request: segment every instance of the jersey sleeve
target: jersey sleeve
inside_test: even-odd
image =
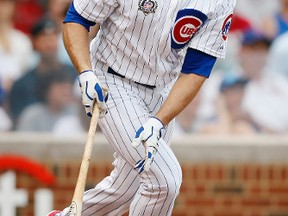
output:
[[[73,2],[72,2],[68,10],[65,18],[63,22],[63,23],[67,23],[72,22],[80,24],[85,27],[88,31],[90,31],[90,27],[95,25],[95,22],[92,22],[86,19],[80,15],[78,13],[75,9]]]
[[[114,10],[118,5],[117,0],[74,0],[74,6],[76,11],[83,17],[88,20],[92,22],[99,23],[103,23],[109,16]]]
[[[205,23],[193,36],[188,45],[188,47],[198,50],[218,58],[225,58],[226,49],[227,45],[227,41],[230,27],[232,22],[233,12],[236,4],[234,0],[221,0],[214,4],[213,10],[206,11],[208,19]]]
[[[217,58],[208,54],[205,53],[198,50],[192,49],[193,48],[188,48],[186,53],[185,58],[183,63],[181,72],[185,74],[191,74],[191,73],[200,75],[206,77],[207,79],[210,75],[214,65],[216,62]]]

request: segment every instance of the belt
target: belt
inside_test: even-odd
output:
[[[125,76],[116,72],[110,67],[108,67],[108,71],[107,72],[114,75],[118,76],[122,78],[125,78]],[[147,88],[152,89],[156,88],[156,86],[152,85],[144,84],[134,81],[133,82],[139,85],[143,86]]]

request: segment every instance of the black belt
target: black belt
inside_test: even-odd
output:
[[[108,71],[107,72],[114,75],[118,76],[122,78],[125,78],[125,76],[114,71],[112,68],[108,67]],[[143,84],[138,82],[132,81],[135,83],[150,89],[153,89],[157,87],[155,86],[150,85],[146,84]]]

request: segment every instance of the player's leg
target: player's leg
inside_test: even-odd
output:
[[[128,163],[119,156],[117,156],[114,161],[114,168],[110,175],[105,178],[99,183],[96,186],[96,187],[85,192],[84,196],[83,203],[82,215],[101,215],[112,216],[121,215],[129,210],[129,206],[131,201],[134,196],[135,192],[139,186],[139,180],[136,172],[131,167]]]
[[[135,101],[131,102],[131,95],[127,95],[127,89],[120,85],[118,86],[114,83],[114,79],[106,82],[110,91],[110,98],[108,101],[109,110],[105,118],[99,120],[99,124],[104,134],[117,153],[113,165],[115,167],[109,176],[105,178],[92,189],[84,193],[83,202],[82,215],[86,216],[91,215],[98,215],[117,216],[127,212],[135,194],[139,187],[140,183],[137,171],[133,169],[134,160],[132,154],[135,153],[135,149],[131,145],[133,136],[135,135],[136,127],[131,124],[131,119],[138,115],[143,115],[143,109],[138,109],[135,111],[127,110],[127,106],[131,107],[133,103],[139,105],[139,101]],[[66,213],[68,209],[65,209],[64,214]],[[134,94],[138,96],[138,91]],[[134,117],[131,117],[132,113],[134,113]],[[130,163],[126,160],[129,158]],[[127,105],[125,101],[129,101]],[[133,153],[129,152],[133,149]]]
[[[129,112],[126,108],[125,102],[130,100],[130,95],[127,95],[128,89],[121,87],[122,84],[116,83],[116,80],[113,75],[98,74],[99,79],[104,83],[106,83],[110,93],[110,97],[108,101],[108,113],[105,118],[99,120],[99,124],[104,134],[117,153],[114,163],[115,168],[111,173],[111,175],[105,178],[94,188],[85,193],[83,199],[83,208],[82,215],[105,215],[116,216],[121,215],[125,212],[127,212],[135,194],[139,187],[139,177],[137,171],[134,170],[132,163],[127,163],[127,157],[130,157],[129,160],[133,160],[133,158],[129,152],[125,147],[126,145],[131,146],[132,141],[131,136],[135,134],[136,128],[132,127],[127,128],[126,126],[131,124],[127,120],[131,118]],[[67,207],[60,216],[66,216],[69,210]],[[143,115],[143,109],[137,110],[137,114]],[[125,86],[130,88],[129,83]],[[129,131],[129,136],[127,136],[127,131]],[[100,73],[105,70],[99,70]],[[137,96],[138,92],[133,96]],[[136,101],[137,105],[140,101]],[[120,85],[118,89],[118,84]]]
[[[128,211],[134,196],[140,185],[139,176],[136,170],[133,169],[132,163],[127,162],[127,158],[128,156],[130,161],[134,159],[126,148],[126,146],[131,146],[132,140],[131,136],[134,136],[136,128],[132,127],[128,116],[129,112],[125,108],[126,106],[123,100],[130,100],[128,96],[124,93],[128,90],[122,88],[122,93],[119,93],[120,89],[114,85],[110,85],[107,81],[111,96],[108,102],[109,111],[105,118],[99,120],[99,124],[104,134],[117,153],[115,154],[114,168],[110,175],[105,178],[92,189],[84,193],[83,201],[82,216],[95,215],[118,216],[123,214]],[[67,207],[60,216],[66,216],[69,210]],[[143,111],[138,109],[137,113],[143,115]],[[129,131],[129,136],[127,136],[127,131]]]
[[[139,186],[139,178],[137,172],[131,168],[130,164],[129,164],[122,158],[116,153],[114,155],[115,159],[113,163],[114,168],[109,176],[105,177],[101,182],[96,185],[96,187],[86,191],[83,198],[82,215],[86,216],[91,215],[116,216],[121,215],[128,211],[131,202]],[[67,215],[69,211],[69,208],[65,208],[61,216]]]
[[[83,215],[121,215],[128,207],[132,201],[132,197],[135,195],[130,210],[132,215],[159,215],[164,214],[165,216],[170,214],[181,183],[181,170],[176,158],[171,150],[166,143],[162,140],[163,149],[160,147],[155,165],[148,174],[146,173],[141,175],[141,186],[139,191],[139,179],[137,180],[137,173],[133,168],[134,164],[146,155],[144,148],[134,149],[131,144],[136,132],[140,126],[146,122],[150,112],[147,106],[151,101],[149,97],[154,98],[158,95],[151,96],[152,92],[147,94],[147,90],[142,87],[123,79],[118,78],[113,75],[107,75],[104,79],[110,91],[110,98],[108,102],[109,111],[105,118],[100,120],[99,124],[108,140],[115,150],[125,161],[125,163],[119,164],[119,168],[108,177],[98,184],[94,190],[90,191],[84,195],[83,211]],[[147,214],[147,206],[153,206],[152,211]],[[108,182],[111,187],[107,188]],[[123,169],[123,173],[118,171]],[[176,178],[173,174],[177,173]]]
[[[145,150],[143,146],[134,150],[131,143],[136,131],[147,121],[147,117],[150,115],[149,108],[149,104],[160,100],[163,96],[153,92],[153,91],[131,83],[128,87],[126,81],[116,78],[117,85],[115,85],[116,91],[113,89],[113,93],[111,100],[117,102],[117,106],[109,111],[112,119],[106,118],[105,127],[112,129],[110,134],[107,134],[108,137],[113,137],[119,141],[114,143],[127,162],[132,166],[139,160],[145,157]],[[157,153],[150,172],[144,173],[140,176],[141,181],[139,190],[136,193],[130,208],[130,215],[163,215],[167,216],[171,214],[175,199],[178,194],[182,179],[182,174],[180,166],[174,154],[165,141],[161,138],[159,151]],[[163,138],[168,142],[171,133],[171,124],[166,129],[166,133]]]
[[[170,147],[174,123],[172,120],[166,127],[159,145],[160,146],[152,164],[150,171],[145,173],[141,174],[141,182],[140,187],[131,204],[129,212],[131,216],[137,215],[152,215],[167,216],[171,215],[175,200],[178,194],[182,180],[182,172],[179,163]],[[159,92],[149,93],[150,89],[145,89],[145,95],[144,99],[149,111],[150,115],[154,115],[158,111],[166,97],[168,96],[173,83],[165,85],[167,86]],[[143,148],[139,151],[144,152],[144,148]],[[145,117],[142,121],[146,122]]]
[[[136,194],[130,207],[130,216],[143,215],[151,215],[168,216],[172,214],[174,203],[176,198],[179,193],[180,186],[182,181],[182,172],[179,164],[174,154],[168,145],[167,145],[162,138],[157,154],[155,155],[154,162],[151,164],[150,171],[145,173],[141,174],[141,182],[140,187]]]

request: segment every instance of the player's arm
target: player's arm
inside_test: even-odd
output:
[[[158,141],[161,137],[162,131],[168,123],[180,113],[193,99],[198,92],[204,82],[209,76],[217,58],[197,50],[190,48],[188,48],[183,65],[182,70],[182,74],[175,83],[168,97],[160,109],[157,113],[155,117],[151,117],[136,133],[135,139],[133,140],[132,145],[137,148],[140,145],[145,142],[146,158],[137,162],[134,169],[139,169],[139,173],[141,173],[145,170],[148,171],[153,160],[154,156],[157,151],[159,146]]]
[[[178,11],[175,22],[172,28],[171,35],[171,48],[178,50],[184,48],[188,45],[189,47],[186,54],[182,70],[182,74],[175,83],[168,97],[156,115],[152,117],[136,132],[135,139],[132,144],[136,147],[142,143],[145,146],[146,158],[136,163],[136,167],[139,171],[148,170],[158,149],[158,142],[161,137],[162,131],[168,123],[180,113],[193,99],[198,92],[202,85],[209,76],[216,61],[216,57],[224,57],[226,46],[226,42],[232,18],[233,11],[237,0],[231,0],[226,6],[216,3],[197,11],[198,5],[197,1],[191,1],[189,7],[183,9]]]
[[[95,25],[95,23],[88,20],[83,17],[76,11],[72,2],[70,6],[64,21],[63,32],[63,39],[65,47],[70,58],[73,63],[79,74],[78,79],[82,94],[82,102],[85,108],[87,115],[91,116],[92,114],[93,107],[95,99],[101,111],[99,116],[103,116],[106,112],[106,102],[108,98],[107,91],[103,90],[103,88],[91,67],[89,45],[90,41],[89,36],[89,31],[91,26]]]
[[[182,111],[193,99],[200,89],[202,85],[209,76],[216,61],[216,57],[210,55],[194,49],[188,48],[183,65],[181,75],[175,83],[168,97],[156,115],[157,118],[165,125],[166,125]]]
[[[195,74],[182,74],[178,79],[174,85],[167,99],[156,115],[156,116],[163,124],[165,126],[174,118],[191,102],[198,92],[206,79],[206,77]]]
[[[79,73],[86,70],[91,70],[92,68],[90,60],[89,44],[90,42],[89,37],[89,33],[90,27],[96,24],[84,18],[75,10],[73,2],[72,2],[69,8],[66,16],[64,21],[63,32],[63,39],[65,47],[75,67]]]
[[[89,44],[89,35],[87,30],[80,24],[71,22],[72,23],[65,23],[63,29],[63,38],[64,44],[68,54],[69,54],[70,58],[79,74],[80,72],[87,70],[92,70],[91,61],[90,63]]]

